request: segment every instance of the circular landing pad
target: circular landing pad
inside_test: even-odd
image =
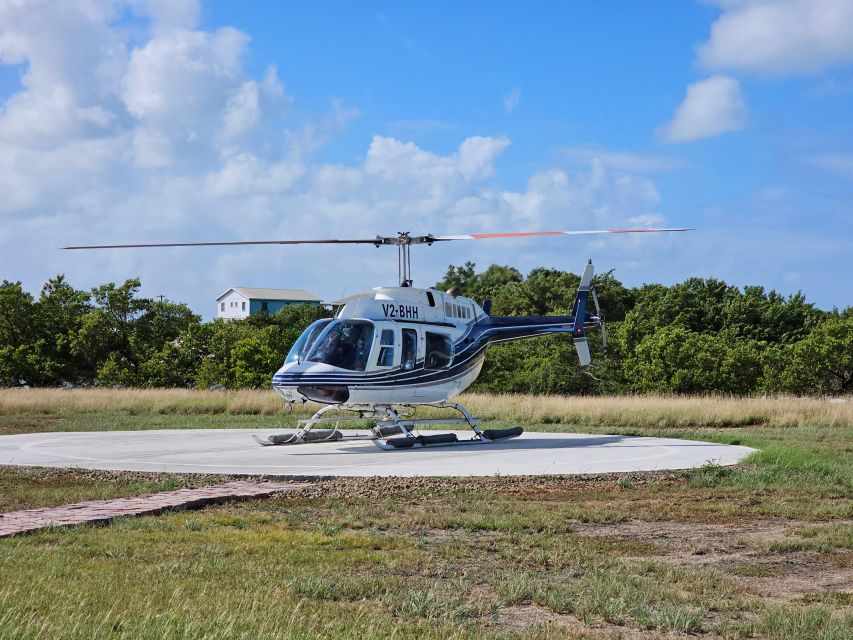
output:
[[[706,464],[731,465],[739,462],[755,450],[747,447],[686,440],[585,434],[528,432],[517,438],[491,444],[382,451],[366,438],[368,431],[346,431],[344,439],[336,442],[261,447],[251,436],[266,438],[287,430],[241,429],[196,429],[191,430],[164,430],[51,433],[0,436],[0,465],[7,465],[182,473],[241,474],[287,477],[494,476],[581,474],[694,468]],[[456,432],[460,439],[470,439],[470,432]]]

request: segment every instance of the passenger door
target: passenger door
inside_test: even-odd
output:
[[[449,335],[442,333],[427,331],[425,333],[425,360],[424,365],[426,369],[445,369],[451,366],[453,358],[453,343]]]
[[[424,374],[432,373],[447,369],[452,365],[453,355],[453,342],[448,334],[435,331],[425,330],[423,338],[424,350]],[[454,383],[458,390],[458,382],[442,381],[439,376],[439,380],[434,380],[415,390],[414,396],[435,401],[441,400],[455,392]]]

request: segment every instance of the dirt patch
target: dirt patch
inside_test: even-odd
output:
[[[539,500],[563,501],[570,495],[575,498],[579,490],[609,491],[619,489],[619,482],[626,474],[601,474],[554,476],[533,476],[449,478],[427,477],[379,477],[317,478],[296,493],[293,498],[315,499],[319,498],[340,499],[382,499],[393,497],[416,499],[426,496],[443,496],[456,493],[466,494],[475,493],[512,495]],[[177,478],[189,484],[246,479],[251,480],[274,480],[278,478],[258,474],[194,474],[50,468],[0,465],[0,470],[10,470],[32,477],[47,477],[71,474],[80,479],[111,481],[126,481]],[[632,480],[632,487],[651,484],[664,485],[686,484],[686,480],[677,473],[663,471],[645,473]]]
[[[680,549],[683,555],[692,556],[702,556],[716,549],[735,549],[739,547],[746,548],[752,543],[767,542],[784,539],[789,536],[789,530],[795,527],[814,524],[780,519],[748,522],[739,524],[716,524],[687,522],[630,520],[625,522],[601,524],[579,523],[575,527],[577,532],[585,535],[614,536],[647,539],[663,544],[668,544],[674,552]]]
[[[796,539],[791,531],[804,527],[819,526],[826,523],[778,520],[771,520],[732,525],[633,521],[611,524],[576,524],[576,534],[587,536],[605,536],[609,538],[623,538],[630,547],[643,540],[655,544],[663,551],[652,559],[681,567],[717,570],[749,592],[768,599],[788,602],[827,592],[853,592],[853,569],[850,562],[851,552],[844,550],[821,552],[807,550],[769,551],[767,545],[774,542]],[[853,526],[853,519],[834,523]]]
[[[853,570],[837,566],[832,553],[822,554],[814,552],[785,553],[781,558],[775,555],[756,558],[753,566],[760,570],[765,570],[772,574],[775,570],[779,575],[743,576],[734,578],[747,586],[749,591],[765,598],[788,601],[797,600],[830,592],[853,592]]]
[[[626,474],[600,474],[553,476],[506,476],[458,478],[416,477],[395,478],[391,477],[318,479],[313,487],[303,493],[303,497],[318,498],[387,498],[390,494],[404,492],[407,498],[475,492],[516,496],[541,500],[565,500],[568,494],[575,495],[578,490],[592,489],[599,490],[615,490],[620,488],[619,482]],[[662,471],[645,473],[632,480],[632,486],[655,484],[683,484],[687,481],[677,473]]]

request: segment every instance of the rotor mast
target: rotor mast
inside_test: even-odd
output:
[[[396,245],[398,249],[398,279],[401,287],[411,287],[413,283],[411,269],[411,255],[410,250],[412,244],[424,244],[431,245],[438,239],[431,235],[419,236],[411,236],[409,232],[398,232],[397,237],[389,237],[377,236],[374,243],[376,247],[383,245]]]

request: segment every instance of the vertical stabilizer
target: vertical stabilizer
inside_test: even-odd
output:
[[[591,284],[594,273],[594,268],[591,259],[584,268],[578,292],[573,307],[574,325],[572,333],[574,343],[579,359],[581,366],[588,366],[591,362],[591,356],[587,339],[584,328],[587,304],[590,292]]]

